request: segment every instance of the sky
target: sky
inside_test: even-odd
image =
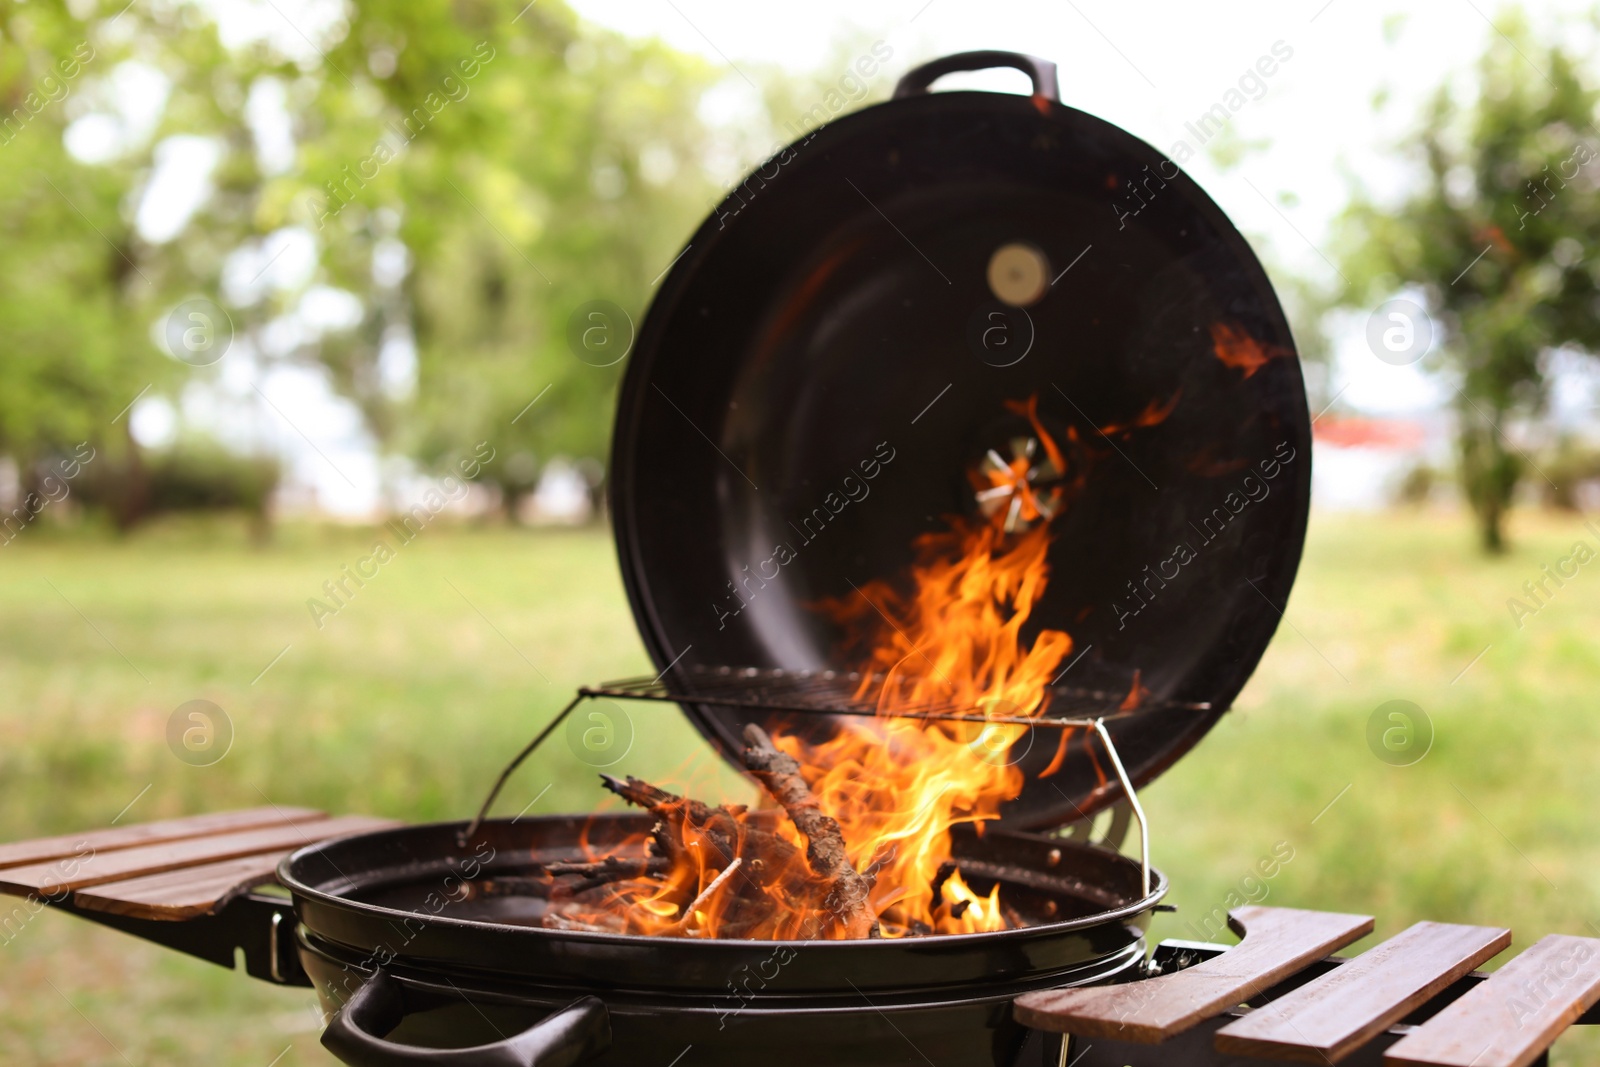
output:
[[[1204,3],[1174,0],[808,0],[803,4],[754,4],[729,0],[569,0],[582,17],[632,36],[657,36],[676,48],[701,55],[727,73],[703,105],[706,117],[733,130],[757,105],[757,91],[745,68],[759,64],[804,73],[840,68],[876,41],[893,51],[871,88],[881,98],[904,70],[942,54],[984,48],[1029,52],[1057,63],[1063,102],[1111,121],[1174,156],[1179,141],[1198,141],[1187,125],[1241,85],[1264,55],[1279,59],[1272,76],[1243,83],[1249,101],[1234,114],[1228,133],[1250,147],[1239,164],[1223,170],[1202,151],[1183,165],[1273,263],[1326,282],[1336,279],[1326,248],[1330,224],[1358,183],[1382,199],[1399,197],[1413,173],[1402,149],[1424,99],[1449,78],[1469,90],[1471,66],[1495,33],[1490,21],[1501,9],[1487,0],[1232,0]],[[380,466],[352,410],[312,370],[263,368],[250,383],[297,428],[215,407],[206,396],[189,397],[184,416],[269,437],[288,454],[293,478],[312,485],[322,506],[359,515],[376,504]],[[1437,414],[1451,390],[1415,366],[1393,366],[1374,357],[1366,342],[1367,313],[1355,310],[1330,320],[1336,360],[1322,396],[1337,396],[1342,410],[1402,416]],[[140,227],[156,235],[181,226],[209,180],[205,145],[173,143],[141,210]],[[321,0],[209,0],[229,44],[267,37],[290,55],[308,43],[283,29],[287,20],[310,26],[330,10]],[[1572,19],[1589,10],[1581,0],[1545,0],[1522,5],[1536,27],[1567,26],[1562,35],[1573,40]],[[1026,77],[1010,70],[949,76],[938,87],[1026,91]],[[173,410],[152,399],[135,412],[135,429],[154,442],[173,431]],[[1580,375],[1554,390],[1576,416],[1592,418],[1596,382]],[[730,150],[712,164],[728,179],[758,163]],[[258,126],[272,134],[273,102],[252,100]],[[256,362],[248,349],[233,356],[247,378]],[[92,155],[96,130],[77,131]],[[137,98],[139,71],[132,70],[126,91]],[[1529,59],[1528,77],[1541,76]]]

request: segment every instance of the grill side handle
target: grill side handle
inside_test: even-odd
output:
[[[570,1067],[606,1049],[612,1041],[608,1010],[602,1001],[592,996],[581,998],[519,1033],[490,1044],[458,1049],[425,1048],[400,1044],[384,1039],[407,1015],[404,987],[381,969],[348,1000],[325,1029],[321,1043],[344,1063],[358,1067]]]

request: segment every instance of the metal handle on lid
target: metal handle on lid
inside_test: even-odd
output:
[[[1060,102],[1056,65],[1051,61],[1020,53],[996,50],[982,50],[955,54],[937,59],[912,69],[898,81],[893,96],[897,99],[925,94],[935,80],[949,73],[1007,67],[1017,69],[1029,75],[1033,85],[1034,96]]]

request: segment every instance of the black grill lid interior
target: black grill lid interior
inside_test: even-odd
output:
[[[702,226],[663,283],[643,325],[623,383],[613,447],[612,509],[624,578],[643,639],[670,682],[709,667],[851,668],[838,650],[842,632],[814,603],[907,570],[915,537],[978,509],[967,471],[1032,428],[1005,403],[1034,396],[1047,431],[1098,452],[1082,492],[1054,522],[1050,585],[1029,626],[1066,630],[1076,646],[1062,686],[1124,694],[1137,678],[1148,693],[1141,710],[1110,725],[1134,782],[1145,783],[1197,743],[1244,686],[1276,628],[1299,562],[1310,500],[1310,420],[1292,336],[1269,282],[1247,243],[1196,184],[1154,149],[1108,123],[1053,102],[1036,69],[1036,95],[917,91],[840,119],[760,167]],[[1059,772],[1041,781],[1059,735],[1036,729],[1021,764],[1029,783],[1005,811],[1007,824],[1032,829],[1068,823],[1120,796],[1084,751],[1082,731]],[[1020,244],[1041,253],[1052,281],[1024,314],[997,301],[988,270],[997,249]],[[736,753],[748,709],[686,706],[695,725],[724,752]],[[1177,398],[1165,420],[1124,435],[1099,431]]]

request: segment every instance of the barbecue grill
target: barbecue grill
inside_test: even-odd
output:
[[[1144,935],[1165,891],[1136,791],[1189,750],[1230,706],[1271,639],[1298,566],[1308,509],[1310,422],[1291,333],[1258,261],[1219,209],[1170,161],[1123,131],[1059,103],[1052,64],[1009,52],[952,55],[906,74],[891,101],[836,121],[780,152],[729,193],[668,273],[642,327],[621,391],[612,459],[612,508],[623,578],[658,675],[587,687],[510,762],[472,821],[411,827],[323,819],[318,812],[242,812],[0,847],[0,888],[231,967],[237,948],[255,978],[315,987],[331,1019],[323,1043],[348,1064],[559,1065],[935,1062],[968,1065],[1221,1063],[1236,1052],[1372,1062],[1404,1034],[1390,1062],[1465,1063],[1427,1018],[1470,1029],[1504,1007],[1499,985],[1472,970],[1508,944],[1509,932],[1425,923],[1347,964],[1327,957],[1372,930],[1371,918],[1251,907],[1234,912],[1239,947],[1167,942],[1148,958]],[[752,725],[824,740],[848,721],[886,717],[1020,730],[1008,753],[1025,784],[982,831],[956,827],[950,863],[980,895],[1000,887],[1015,918],[1001,931],[869,939],[781,941],[670,937],[551,927],[536,875],[606,853],[627,864],[653,820],[642,814],[488,818],[498,788],[583,700],[675,705],[730,759]],[[948,515],[980,517],[1014,532],[1053,522],[1050,588],[1027,625],[1071,632],[1075,649],[1035,715],[928,699],[886,709],[869,697],[876,679],[839,661],[846,630],[815,605],[898,571],[912,542]],[[1600,995],[1600,954],[1574,937],[1543,942],[1511,964],[1522,977],[1577,957],[1557,991],[1488,1036],[1476,1063],[1526,1063]],[[927,90],[945,72],[1011,66],[1032,78],[1031,96]],[[1040,459],[1058,440],[1073,448],[1071,469]],[[1137,823],[1138,860],[1115,848]],[[275,875],[290,897],[249,892]],[[985,489],[964,478],[974,468],[1001,476]],[[1109,830],[1092,839],[1094,816],[1110,808]],[[1005,403],[1032,395],[1029,419]]]

